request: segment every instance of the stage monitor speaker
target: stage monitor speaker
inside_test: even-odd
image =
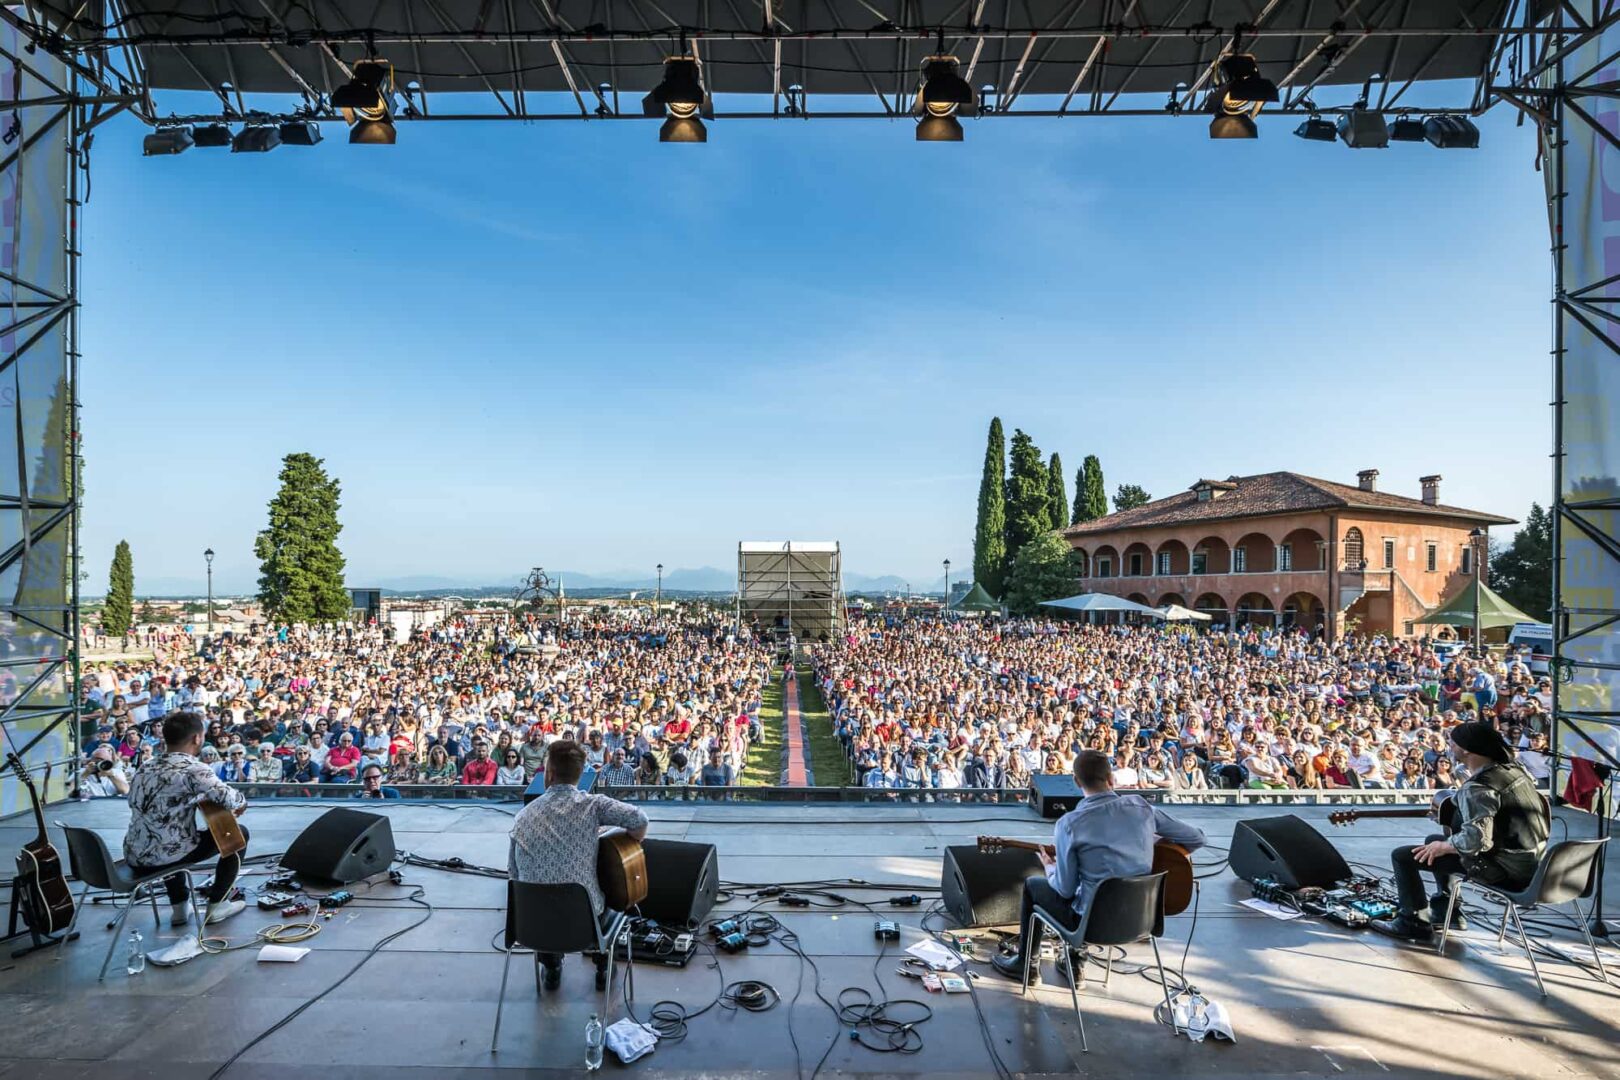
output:
[[[304,877],[346,884],[389,869],[395,858],[396,852],[389,819],[385,816],[348,809],[336,808],[327,812],[305,829],[294,841],[280,860],[281,867]]]
[[[1338,882],[1354,876],[1351,869],[1332,843],[1305,821],[1292,814],[1236,822],[1229,854],[1231,871],[1239,878],[1251,883],[1260,878],[1269,878],[1289,889],[1308,887],[1333,888]]]
[[[1031,776],[1030,800],[1043,818],[1058,818],[1075,809],[1084,796],[1073,776],[1068,774],[1036,774]]]
[[[639,906],[640,914],[665,926],[692,926],[704,919],[715,905],[719,886],[717,853],[715,845],[647,838],[642,845],[645,854],[648,894]]]
[[[1004,849],[993,854],[983,853],[974,845],[948,846],[943,857],[942,878],[943,906],[961,927],[1018,926],[1023,883],[1026,878],[1044,875],[1044,870],[1035,852],[1021,849]]]

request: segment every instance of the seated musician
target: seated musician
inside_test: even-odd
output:
[[[1450,838],[1432,834],[1422,846],[1403,845],[1392,852],[1393,874],[1400,901],[1400,912],[1390,929],[1395,935],[1415,940],[1427,939],[1444,918],[1451,880],[1457,873],[1482,884],[1517,890],[1528,884],[1546,847],[1550,824],[1546,806],[1533,777],[1516,760],[1500,733],[1488,722],[1475,721],[1458,725],[1450,732],[1450,755],[1468,778],[1454,794],[1456,826]],[[1436,881],[1437,895],[1425,897],[1420,867],[1427,867]],[[1452,920],[1453,929],[1466,929],[1459,907]]]
[[[204,740],[203,718],[196,712],[183,711],[167,714],[161,723],[165,754],[136,772],[129,784],[130,824],[124,840],[125,858],[131,870],[143,876],[165,869],[178,869],[201,863],[218,853],[210,831],[197,829],[195,817],[198,804],[207,802],[225,806],[239,815],[246,809],[246,798],[219,778],[210,767],[197,757]],[[227,900],[241,866],[241,853],[220,857],[208,895],[205,923],[218,923],[244,910],[244,902]],[[184,926],[193,912],[182,873],[173,873],[163,881],[172,908],[171,926]]]
[[[1076,808],[1057,821],[1054,837],[1055,856],[1042,851],[1040,856],[1047,875],[1025,879],[1020,918],[1023,937],[1018,954],[993,957],[995,968],[1012,979],[1023,979],[1023,965],[1028,962],[1031,984],[1040,983],[1039,960],[1042,927],[1038,922],[1031,933],[1029,926],[1034,908],[1038,906],[1061,926],[1077,929],[1096,885],[1107,878],[1138,876],[1151,872],[1154,844],[1161,838],[1193,851],[1206,843],[1202,830],[1174,819],[1135,794],[1119,794],[1113,789],[1111,763],[1103,752],[1087,749],[1076,757],[1073,773],[1085,796]],[[1077,952],[1071,959],[1078,974],[1083,956]]]
[[[514,881],[545,884],[576,883],[585,886],[598,919],[604,917],[605,903],[598,881],[596,868],[599,832],[602,827],[622,827],[638,842],[646,836],[648,819],[640,809],[606,796],[579,791],[577,786],[585,766],[585,754],[578,742],[560,739],[549,746],[545,766],[546,788],[543,794],[523,808],[513,821],[510,875]],[[561,956],[556,954],[541,954],[545,989],[557,989],[561,979]],[[592,953],[596,968],[596,989],[606,988],[608,956]]]

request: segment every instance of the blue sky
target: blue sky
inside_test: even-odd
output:
[[[1061,454],[1071,475],[1088,452],[1100,455],[1110,491],[1128,481],[1165,496],[1201,477],[1288,469],[1351,483],[1358,468],[1381,468],[1383,489],[1416,496],[1418,475],[1444,473],[1444,500],[1518,518],[1549,491],[1548,227],[1531,131],[1497,109],[1477,153],[1403,144],[1369,153],[1292,138],[1292,121],[1263,118],[1259,141],[1211,143],[1200,119],[969,120],[964,144],[916,144],[908,122],[713,122],[707,146],[658,145],[652,124],[403,124],[395,148],[348,147],[335,127],[322,145],[250,156],[200,150],[143,160],[137,123],[112,123],[97,134],[84,268],[85,566],[98,593],[116,541],[132,543],[138,588],[202,582],[201,549],[213,546],[221,591],[252,588],[252,545],[285,452],[318,454],[343,484],[343,544],[354,585],[417,573],[503,583],[534,564],[588,571],[733,565],[738,539],[840,539],[849,570],[934,580],[942,558],[967,568],[986,425],[993,414]]]

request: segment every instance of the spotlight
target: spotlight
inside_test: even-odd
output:
[[[1224,101],[1229,104],[1259,105],[1280,101],[1280,95],[1276,84],[1260,75],[1258,63],[1254,56],[1247,54],[1232,54],[1221,60],[1220,68],[1224,83]]]
[[[918,122],[915,135],[917,141],[933,141],[962,142],[964,137],[964,130],[959,120],[953,114],[943,116],[926,116]]]
[[[236,135],[231,144],[232,153],[263,153],[272,150],[281,144],[280,132],[277,127],[269,125],[251,125],[245,127]]]
[[[799,84],[792,84],[785,91],[787,102],[785,109],[785,113],[788,117],[803,118],[807,116],[803,86]]]
[[[193,129],[183,126],[159,127],[144,137],[143,144],[143,156],[164,156],[180,154],[194,145]]]
[[[1179,117],[1185,108],[1180,100],[1189,88],[1185,81],[1177,83],[1169,94],[1164,109],[1168,113]]]
[[[1450,114],[1428,117],[1423,123],[1423,132],[1427,141],[1437,148],[1464,148],[1477,149],[1479,145],[1479,130],[1467,117]]]
[[[213,148],[226,147],[232,145],[232,132],[228,125],[221,123],[196,126],[192,132],[194,145],[201,148]]]
[[[351,128],[348,141],[352,145],[395,145],[397,132],[392,120],[386,116],[376,119],[358,119]]]
[[[659,141],[665,143],[706,143],[707,139],[706,127],[697,115],[679,116],[672,114],[660,126]]]
[[[1333,123],[1318,116],[1311,116],[1297,127],[1294,134],[1302,139],[1313,141],[1336,142],[1338,137],[1337,129]]]
[[[1230,114],[1221,113],[1211,119],[1209,134],[1211,139],[1254,139],[1258,137],[1257,125],[1251,116],[1246,113]]]
[[[1390,137],[1391,141],[1412,142],[1421,142],[1425,141],[1424,125],[1421,120],[1408,116],[1401,116],[1396,118],[1390,126]]]
[[[919,118],[916,134],[917,141],[961,141],[964,133],[956,115],[964,111],[971,115],[975,110],[977,99],[971,85],[958,74],[959,62],[954,56],[938,54],[925,59],[922,68],[922,81],[913,108],[913,114]]]
[[[351,80],[332,93],[331,103],[351,126],[349,142],[353,145],[394,145],[396,134],[390,110],[393,71],[390,62],[378,59],[366,59],[353,64]]]
[[[648,116],[668,115],[660,130],[660,142],[695,143],[706,142],[706,129],[698,114],[708,106],[709,100],[701,82],[698,64],[694,56],[685,55],[666,57],[663,79],[643,100],[643,112]]]
[[[1357,108],[1340,116],[1337,127],[1338,134],[1349,148],[1386,148],[1390,140],[1390,134],[1386,120],[1381,113],[1361,108]]]
[[[598,105],[595,111],[598,118],[607,118],[613,115],[612,107],[607,102],[613,91],[610,83],[605,82],[598,85],[596,91],[599,101]]]
[[[309,120],[296,120],[282,123],[279,130],[281,144],[293,146],[313,146],[319,143],[323,137],[319,123]]]

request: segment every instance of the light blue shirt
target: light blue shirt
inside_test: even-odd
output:
[[[1092,891],[1099,882],[1111,877],[1139,876],[1151,872],[1153,844],[1160,838],[1176,843],[1192,852],[1206,843],[1204,831],[1170,817],[1138,795],[1110,792],[1084,797],[1076,808],[1058,820],[1054,837],[1056,861],[1046,876],[1057,893],[1072,900],[1073,911],[1083,916]]]

